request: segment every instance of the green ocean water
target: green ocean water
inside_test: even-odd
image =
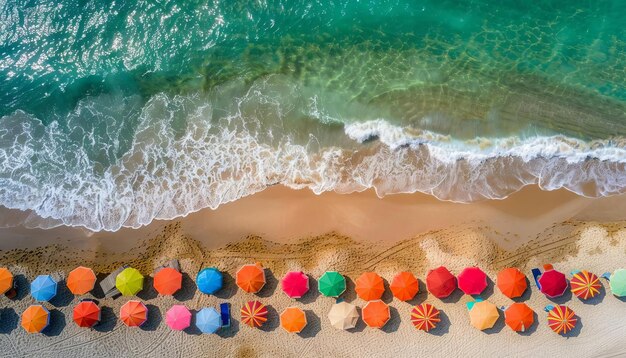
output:
[[[547,191],[563,187],[588,197],[623,193],[626,187],[626,32],[623,19],[625,1],[316,1],[10,1],[0,1],[0,205],[33,212],[51,225],[75,225],[97,230],[116,230],[123,226],[139,227],[157,218],[171,218],[207,207],[213,208],[278,183],[316,191],[349,192],[374,188],[380,194],[421,191],[445,200],[470,201],[505,197],[525,185],[538,184]]]

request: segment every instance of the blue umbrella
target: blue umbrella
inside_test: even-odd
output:
[[[57,282],[49,275],[39,275],[36,279],[32,281],[30,286],[31,294],[34,299],[38,301],[48,301],[52,299],[56,295],[57,291]]]
[[[195,319],[195,324],[198,329],[203,333],[215,333],[221,326],[221,322],[220,315],[215,308],[211,307],[212,308],[204,308],[197,313]]]
[[[196,278],[196,282],[199,290],[203,293],[208,294],[213,294],[221,289],[223,285],[223,275],[217,268],[211,267],[203,269],[199,272]]]

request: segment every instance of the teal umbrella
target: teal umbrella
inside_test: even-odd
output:
[[[617,269],[610,277],[609,285],[613,294],[618,297],[626,297],[626,269]]]
[[[337,297],[343,293],[346,289],[346,282],[344,277],[339,273],[335,271],[327,271],[322,275],[318,281],[318,288],[321,293],[325,296],[330,297]]]

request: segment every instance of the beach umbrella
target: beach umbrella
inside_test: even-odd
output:
[[[291,298],[301,298],[309,289],[309,279],[307,275],[302,272],[296,271],[291,271],[286,274],[281,281],[281,286],[283,291]]]
[[[137,269],[131,268],[129,267],[124,269],[121,273],[117,275],[115,282],[116,282],[116,287],[122,295],[127,296],[132,296],[136,294],[143,289],[144,277]]]
[[[343,293],[346,289],[346,282],[344,277],[339,273],[335,271],[327,271],[322,275],[318,281],[318,289],[324,296],[329,297],[337,297]]]
[[[534,322],[534,312],[529,306],[524,303],[514,303],[504,310],[505,322],[511,329],[517,332],[524,332],[531,327]]]
[[[307,324],[307,320],[305,312],[301,309],[297,307],[288,307],[281,313],[280,317],[280,321],[281,327],[290,333],[299,333],[305,328]]]
[[[506,296],[510,298],[514,298],[521,297],[526,290],[528,285],[526,277],[519,269],[515,268],[506,268],[499,272],[496,281],[496,283],[500,291]]]
[[[13,286],[14,278],[12,273],[6,268],[0,268],[0,294],[3,294],[10,290]]]
[[[56,295],[57,291],[57,282],[49,275],[40,275],[33,280],[30,285],[31,294],[34,299],[38,301],[49,301]]]
[[[572,330],[576,325],[577,319],[573,310],[566,306],[562,305],[558,305],[548,310],[548,326],[555,332],[559,334],[565,334]]]
[[[426,279],[426,283],[428,291],[434,295],[435,297],[442,298],[448,297],[456,288],[457,286],[456,278],[450,272],[447,268],[441,266],[437,268],[428,272]]]
[[[428,332],[430,330],[436,327],[439,322],[441,321],[440,316],[440,311],[432,305],[427,303],[423,303],[413,307],[411,311],[411,321],[416,329]]]
[[[211,307],[202,309],[195,315],[195,324],[198,329],[203,333],[207,333],[209,334],[217,332],[221,327],[221,320],[220,315],[215,308]]]
[[[120,318],[124,324],[130,327],[137,327],[143,325],[147,320],[148,309],[141,301],[133,300],[128,300],[120,309]]]
[[[499,313],[497,308],[494,304],[487,301],[478,301],[473,303],[473,305],[469,311],[470,321],[471,325],[480,330],[490,329],[494,326],[499,317]]]
[[[251,327],[261,327],[267,320],[268,311],[265,305],[258,301],[249,301],[242,307],[241,312],[241,321],[245,324]]]
[[[612,273],[610,277],[609,285],[613,294],[618,297],[626,297],[626,269],[618,269]]]
[[[251,293],[257,293],[262,289],[266,282],[265,274],[263,269],[260,265],[256,264],[248,264],[239,269],[236,274],[236,283],[240,288],[246,292]]]
[[[155,289],[159,294],[164,295],[173,295],[182,288],[182,275],[179,271],[174,268],[170,267],[166,267],[159,270],[154,276],[153,285]]]
[[[353,305],[344,301],[342,301],[333,305],[328,313],[328,317],[332,326],[338,329],[345,330],[351,329],[355,327],[358,320],[359,316],[356,306]]]
[[[547,297],[554,298],[562,296],[566,290],[568,285],[567,280],[564,274],[556,270],[552,269],[546,271],[539,277],[538,282],[540,286],[540,291],[546,295]]]
[[[577,297],[584,300],[594,297],[600,293],[601,285],[600,281],[598,276],[590,272],[583,270],[574,274],[570,282],[571,292]]]
[[[463,270],[457,277],[458,282],[458,286],[465,294],[470,295],[479,295],[487,286],[487,276],[480,268],[476,267],[468,267]]]
[[[50,312],[44,307],[40,305],[31,305],[22,313],[21,320],[21,326],[29,333],[40,333],[49,325],[50,321]]]
[[[367,326],[374,328],[381,328],[389,321],[390,317],[390,310],[388,305],[381,300],[374,300],[369,302],[362,308],[362,317]]]
[[[419,284],[417,280],[413,274],[409,272],[401,272],[394,277],[390,285],[390,288],[394,297],[401,301],[407,301],[413,299],[419,291]]]
[[[205,268],[199,272],[196,278],[196,282],[199,290],[203,293],[208,294],[214,294],[218,291],[223,288],[223,275],[217,268],[213,267],[208,267],[210,268]]]
[[[84,327],[86,328],[91,327],[100,322],[101,318],[101,310],[95,302],[89,301],[82,301],[76,305],[73,311],[73,319],[76,324],[80,327]]]
[[[85,294],[89,292],[94,288],[96,281],[96,276],[92,269],[83,266],[79,266],[70,272],[67,279],[66,283],[69,290],[75,295],[81,295]]]
[[[377,300],[381,298],[385,290],[384,283],[383,279],[377,274],[373,272],[365,272],[358,278],[355,283],[356,285],[355,290],[358,296],[363,300],[368,301]]]
[[[189,327],[191,323],[191,319],[192,315],[190,311],[183,305],[173,305],[166,313],[165,319],[166,323],[172,330],[176,330],[181,331]]]

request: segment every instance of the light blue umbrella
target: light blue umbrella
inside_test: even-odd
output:
[[[31,294],[34,299],[38,301],[48,301],[52,299],[56,295],[57,291],[57,282],[49,275],[39,275],[36,279],[32,281],[30,286]]]
[[[203,293],[208,294],[213,294],[218,291],[223,287],[223,275],[218,269],[213,267],[203,269],[199,272],[196,278],[196,282],[199,290]]]
[[[215,333],[221,326],[221,322],[220,315],[215,308],[211,307],[212,308],[204,308],[197,313],[195,319],[195,324],[198,329],[203,333]]]

